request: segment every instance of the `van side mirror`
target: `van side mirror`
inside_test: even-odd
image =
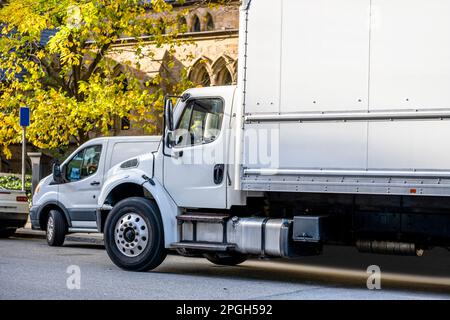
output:
[[[165,99],[164,116],[166,126],[169,132],[173,131],[174,130],[173,117],[173,103],[171,98],[170,97],[166,97]]]
[[[52,173],[53,175],[53,179],[56,184],[60,184],[64,182],[63,179],[60,164],[57,162],[53,164]]]

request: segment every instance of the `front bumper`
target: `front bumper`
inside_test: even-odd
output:
[[[38,207],[34,206],[33,205],[30,209],[30,219],[33,231],[34,230],[40,230],[41,228],[39,220],[38,211]]]

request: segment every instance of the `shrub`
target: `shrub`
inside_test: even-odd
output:
[[[10,176],[0,176],[0,188],[2,188],[12,190],[21,190],[22,185],[21,180],[22,179],[16,176],[8,175]],[[27,194],[28,198],[31,199],[31,175],[26,175],[25,189]]]

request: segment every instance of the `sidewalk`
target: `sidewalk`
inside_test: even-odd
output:
[[[103,238],[103,234],[95,233],[73,233],[66,235],[66,241],[74,242],[89,243],[99,245],[104,245]],[[29,238],[42,239],[46,239],[45,231],[36,230],[32,230],[30,222],[28,222],[24,228],[17,229],[15,237]]]

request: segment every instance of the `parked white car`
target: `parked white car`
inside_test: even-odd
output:
[[[129,158],[157,150],[160,143],[161,137],[157,136],[125,136],[121,137],[105,137],[93,139],[82,145],[67,158],[60,166],[56,166],[58,170],[40,181],[35,191],[30,212],[32,227],[34,229],[47,230],[47,241],[50,246],[60,246],[64,243],[65,235],[69,233],[78,232],[87,233],[98,232],[96,211],[97,207],[97,200],[108,170],[115,165]]]
[[[10,190],[5,189],[0,187],[0,238],[7,238],[11,236],[15,233],[16,229],[23,227],[26,223],[28,218],[29,212],[29,206],[28,199],[24,191]]]

